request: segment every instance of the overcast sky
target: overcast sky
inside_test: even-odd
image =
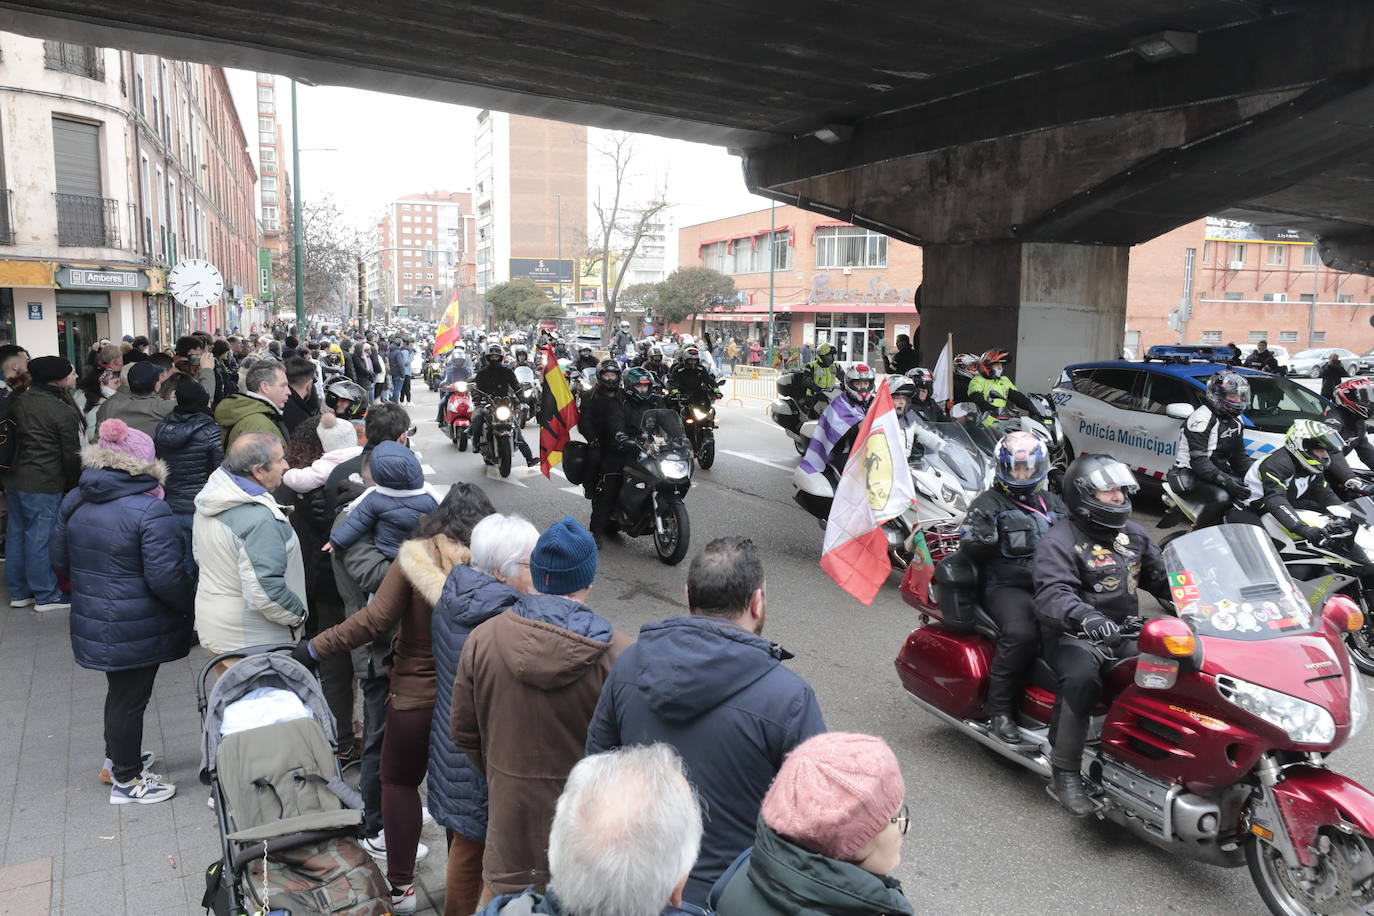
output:
[[[386,202],[405,194],[437,190],[470,190],[473,185],[473,140],[477,109],[356,89],[299,86],[301,179],[293,175],[293,186],[303,187],[305,201],[331,194],[360,228],[378,219]],[[642,135],[636,141],[643,194],[666,175],[669,200],[675,203],[669,221],[675,227],[768,207],[769,202],[745,191],[739,160],[719,148]],[[229,83],[256,163],[256,92],[253,72],[228,70]],[[277,78],[278,109],[286,144],[281,157],[290,168],[290,105],[289,80]],[[593,197],[599,176],[595,154],[588,165]]]

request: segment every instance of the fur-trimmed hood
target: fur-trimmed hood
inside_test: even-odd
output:
[[[118,471],[123,471],[132,476],[146,475],[161,485],[165,483],[168,468],[161,459],[150,462],[141,460],[131,455],[93,443],[83,447],[81,451],[81,463],[83,468],[105,468]]]
[[[444,535],[437,535],[427,538],[404,541],[397,553],[396,559],[407,579],[423,599],[432,607],[438,603],[450,571],[456,566],[469,563],[471,557],[468,547]]]

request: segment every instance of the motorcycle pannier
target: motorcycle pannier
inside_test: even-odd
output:
[[[976,565],[958,550],[936,564],[933,580],[936,599],[940,609],[943,622],[948,626],[959,631],[973,631],[978,617],[979,600],[978,573]]]

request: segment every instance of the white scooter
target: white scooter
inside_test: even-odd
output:
[[[838,386],[823,391],[816,397],[814,413],[808,413],[802,406],[806,396],[804,371],[781,373],[776,380],[777,395],[768,408],[769,417],[781,427],[793,441],[799,455],[804,455],[816,428],[819,418],[841,390]]]

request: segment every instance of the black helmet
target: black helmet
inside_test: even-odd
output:
[[[1249,406],[1250,388],[1248,381],[1238,373],[1230,371],[1221,371],[1212,376],[1207,383],[1205,398],[1210,408],[1218,417],[1236,418]]]
[[[617,359],[604,359],[598,366],[597,371],[598,383],[603,390],[611,391],[619,388],[621,383],[622,368]]]
[[[1062,481],[1063,499],[1071,517],[1079,522],[1113,530],[1123,528],[1132,510],[1130,495],[1138,491],[1138,485],[1131,471],[1119,461],[1106,455],[1086,455],[1073,461],[1066,470]],[[1121,488],[1126,498],[1120,505],[1103,502],[1096,497],[1097,492]]]
[[[325,385],[325,404],[342,419],[351,419],[355,417],[361,412],[366,396],[363,388],[345,376],[338,376]],[[351,406],[343,409],[339,407],[339,401],[347,401]]]
[[[500,365],[504,360],[505,355],[504,350],[500,344],[493,344],[487,347],[485,354],[486,362],[490,365]]]

